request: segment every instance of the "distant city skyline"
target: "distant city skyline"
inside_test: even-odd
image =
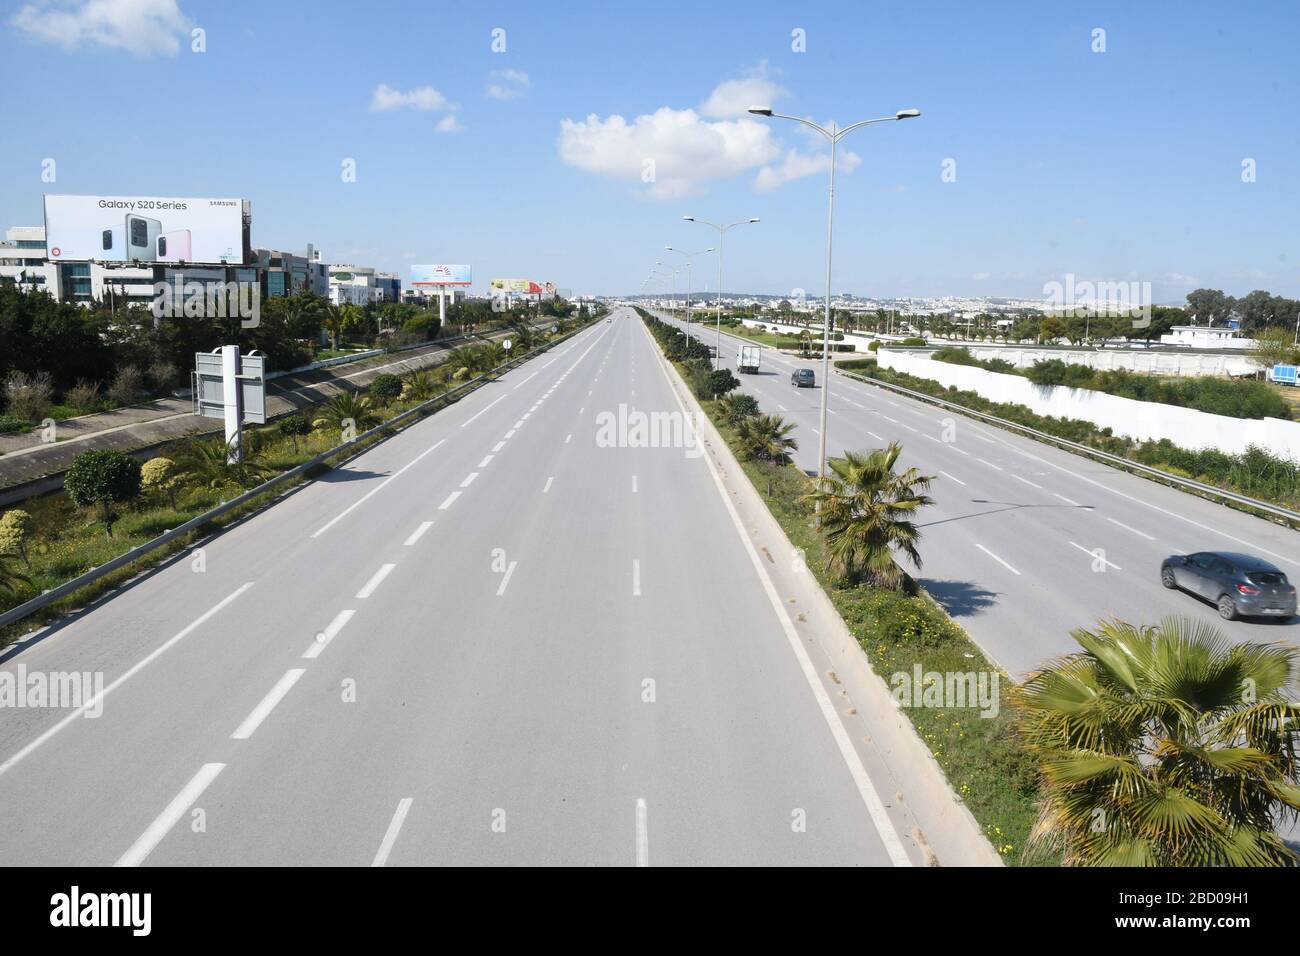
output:
[[[991,11],[942,2],[930,11],[945,27],[918,34],[912,11],[841,4],[811,10],[759,2],[734,11],[669,2],[647,13],[586,3],[561,19],[531,4],[507,4],[449,19],[419,3],[392,3],[365,10],[327,1],[305,20],[294,7],[220,5],[189,1],[28,3],[6,5],[0,49],[21,116],[0,156],[0,226],[39,224],[43,192],[246,197],[253,202],[253,245],[301,252],[312,242],[328,261],[366,264],[407,277],[412,263],[471,262],[479,294],[492,276],[526,276],[585,293],[630,294],[669,244],[709,246],[714,236],[680,217],[763,219],[729,239],[725,285],[776,294],[823,290],[827,154],[795,125],[744,113],[758,99],[790,113],[843,124],[916,106],[922,118],[860,131],[843,141],[837,194],[834,286],[865,296],[1037,296],[1068,273],[1093,280],[1150,282],[1154,301],[1175,303],[1194,287],[1300,296],[1300,253],[1287,210],[1300,208],[1300,182],[1288,172],[1300,150],[1300,127],[1285,121],[1300,91],[1290,64],[1300,10],[1281,5],[1234,8],[1230,18],[1210,4],[1091,4],[1083,10],[1014,2]],[[694,270],[698,290],[716,285],[712,259]],[[331,14],[359,17],[366,43]]]

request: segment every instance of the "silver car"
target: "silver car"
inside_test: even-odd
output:
[[[1200,552],[1187,555],[1176,555],[1166,558],[1161,564],[1161,581],[1166,588],[1183,590],[1215,604],[1222,619],[1233,620],[1241,616],[1255,616],[1288,621],[1297,613],[1296,589],[1276,566],[1262,559],[1236,552]]]

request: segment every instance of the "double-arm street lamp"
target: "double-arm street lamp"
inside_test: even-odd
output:
[[[723,281],[723,262],[725,251],[725,240],[727,231],[736,226],[744,224],[754,224],[759,222],[759,218],[752,218],[735,222],[725,225],[720,225],[688,215],[682,218],[690,222],[695,222],[709,226],[718,231],[719,237],[717,304],[717,340],[715,368],[721,368],[721,345],[720,330],[721,308],[721,293]]]
[[[836,146],[843,137],[861,127],[886,122],[899,121],[921,116],[920,110],[914,109],[901,110],[892,116],[861,121],[840,129],[834,124],[828,129],[802,117],[774,113],[769,107],[751,107],[747,112],[757,115],[794,121],[812,129],[824,136],[830,142],[830,180],[828,200],[825,311],[823,337],[823,371],[820,413],[819,457],[818,478],[824,478],[826,471],[827,398],[829,389],[829,357],[831,314],[831,287],[833,219]]]
[[[685,319],[688,336],[690,332],[689,327],[690,321],[690,295],[692,280],[693,257],[715,251],[711,248],[690,252],[667,246],[666,251],[675,253],[684,256],[686,261],[687,279],[685,305]]]

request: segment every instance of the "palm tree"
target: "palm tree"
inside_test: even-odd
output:
[[[778,415],[756,415],[741,419],[735,427],[741,456],[744,460],[756,460],[784,464],[789,462],[789,452],[798,449],[797,440],[787,436],[796,428],[795,423],[787,423]]]
[[[210,489],[217,489],[232,484],[244,486],[256,479],[264,479],[276,470],[264,459],[260,434],[254,430],[243,431],[244,443],[240,461],[234,465],[229,462],[230,446],[220,438],[190,441],[175,460],[178,471],[183,475]]]
[[[826,568],[846,583],[857,583],[865,580],[882,587],[898,589],[911,580],[894,559],[895,550],[904,553],[919,570],[922,563],[916,544],[921,534],[912,519],[917,510],[934,502],[927,494],[933,476],[922,476],[915,467],[896,473],[894,469],[902,448],[896,441],[885,448],[862,454],[845,451],[844,457],[828,461],[832,474],[820,480],[820,485],[802,498],[816,506],[816,524],[827,540]]]
[[[0,592],[12,597],[17,595],[22,587],[30,586],[31,582],[30,578],[20,572],[14,559],[16,556],[4,551],[0,556]]]
[[[432,374],[427,370],[422,369],[411,372],[407,377],[405,383],[405,396],[416,401],[425,401],[433,396],[436,386]]]
[[[313,427],[331,426],[340,430],[350,421],[357,432],[361,432],[378,423],[378,418],[371,406],[370,398],[353,391],[343,391],[336,394],[319,406],[317,416],[313,422]]]
[[[719,410],[724,420],[733,427],[738,425],[742,420],[759,414],[759,406],[757,400],[751,395],[734,391],[720,399],[718,405]]]
[[[1300,744],[1300,705],[1287,697],[1286,688],[1297,672],[1298,652],[1290,646],[1234,643],[1211,624],[1167,617],[1154,627],[1138,627],[1118,621],[1102,621],[1095,631],[1079,629],[1072,634],[1084,650],[1049,663],[1015,691],[1023,737],[1039,759],[1043,782],[1041,810],[1027,847],[1031,855],[1060,853],[1066,865],[1119,866],[1279,866],[1300,862],[1276,832],[1300,811],[1296,745]]]

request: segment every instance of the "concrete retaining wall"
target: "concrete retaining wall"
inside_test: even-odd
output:
[[[1300,461],[1300,422],[1272,419],[1238,419],[1175,406],[1140,401],[1090,390],[1056,386],[1039,386],[1018,375],[991,372],[984,369],[934,361],[919,353],[882,348],[877,354],[878,365],[977,393],[992,401],[1022,404],[1039,414],[1087,420],[1125,436],[1141,440],[1168,439],[1178,446],[1191,449],[1215,448],[1230,453],[1242,453],[1249,445],[1261,446],[1276,454]]]

